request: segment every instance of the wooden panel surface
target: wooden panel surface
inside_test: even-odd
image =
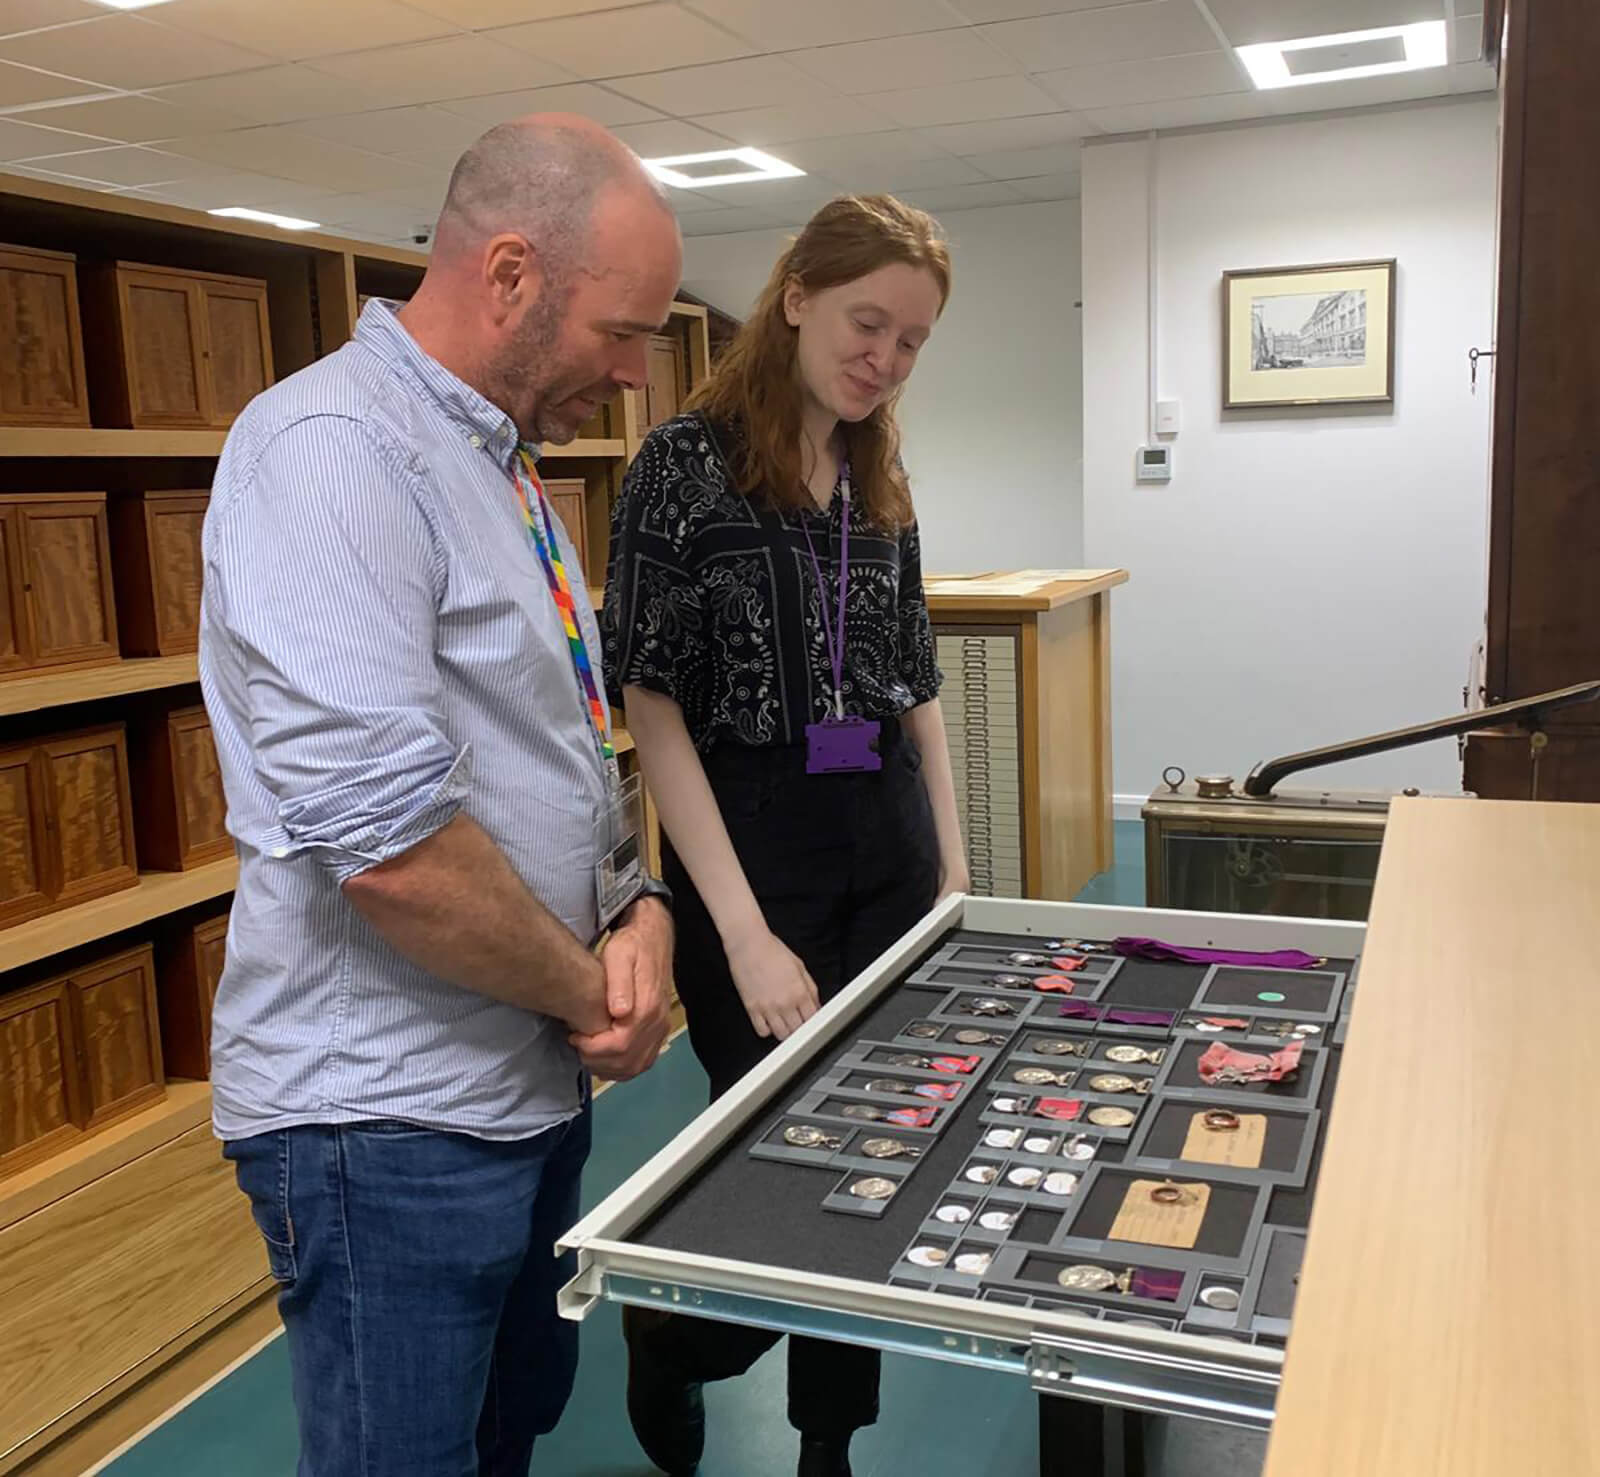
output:
[[[132,885],[136,879],[134,837],[124,736],[120,727],[55,739],[41,746],[55,848],[61,868],[59,898],[64,905]]]
[[[199,292],[192,282],[181,276],[121,269],[119,273],[123,306],[122,347],[129,382],[132,425],[141,427],[204,426],[210,421],[202,371],[203,327]]]
[[[204,707],[196,707],[173,713],[170,718],[171,742],[181,845],[181,866],[188,867],[230,855],[234,846],[226,827],[227,805],[213,733]]]
[[[73,1018],[65,986],[58,981],[0,997],[0,1177],[79,1138],[82,1115]]]
[[[89,418],[74,260],[69,254],[0,248],[0,425],[88,425]]]
[[[580,479],[558,479],[545,482],[546,490],[554,510],[577,548],[586,581],[595,577],[590,564],[586,507],[586,483]],[[599,577],[603,579],[605,572],[599,571]]]
[[[197,1080],[209,1077],[209,1044],[213,1005],[225,962],[228,916],[225,910],[220,916],[196,922],[177,923],[165,930],[158,955],[157,972],[164,1065],[169,1074]]]
[[[203,494],[147,494],[145,500],[153,590],[156,649],[143,655],[173,655],[198,649],[203,558],[201,538],[208,497]]]
[[[20,547],[27,588],[26,603],[28,638],[32,665],[116,659],[117,654],[115,614],[105,500],[101,494],[18,502]]]
[[[20,547],[20,511],[14,506],[0,506],[0,674],[20,670],[28,666],[29,656],[24,635],[26,622],[25,605],[26,574],[22,563]]]
[[[202,1125],[0,1232],[0,1471],[15,1452],[107,1386],[175,1342],[266,1275],[264,1248],[209,1125]]]
[[[92,1131],[162,1097],[163,1077],[152,947],[145,945],[74,973],[70,981],[82,1054],[82,1079],[87,1115],[85,1127]]]
[[[1323,1160],[1265,1477],[1502,1477],[1506,1473],[1600,1473],[1600,1428],[1593,1419],[1594,1391],[1600,1387],[1600,1278],[1594,1253],[1600,1182],[1590,1170],[1594,1151],[1594,1043],[1600,1036],[1595,960],[1600,957],[1600,806],[1398,797],[1391,806],[1352,1019]]]
[[[675,417],[685,397],[686,378],[683,347],[680,338],[652,334],[647,349],[647,382],[644,431]]]
[[[212,424],[229,425],[251,398],[272,382],[272,357],[265,285],[206,284],[203,290],[207,342],[206,359],[210,383]]]
[[[48,910],[58,884],[48,829],[43,767],[36,749],[31,745],[0,751],[0,928]]]

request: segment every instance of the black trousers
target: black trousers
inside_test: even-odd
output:
[[[938,886],[938,847],[931,810],[922,781],[920,754],[898,723],[884,723],[881,772],[808,776],[804,748],[753,749],[724,744],[706,758],[705,768],[736,852],[770,929],[802,959],[826,1003],[929,910]],[[778,1044],[757,1036],[735,988],[716,927],[677,856],[667,847],[663,871],[675,897],[675,972],[693,1049],[710,1076],[712,1099],[728,1089]],[[796,1335],[789,1344],[789,1422],[806,1435],[842,1436],[877,1419],[879,1352]],[[766,1330],[671,1315],[651,1324],[649,1346],[687,1380],[704,1382],[744,1373],[781,1336]]]

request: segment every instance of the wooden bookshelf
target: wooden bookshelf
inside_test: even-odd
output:
[[[626,442],[620,438],[601,439],[579,439],[563,445],[541,445],[540,451],[541,459],[590,459],[621,460],[626,454]]]
[[[168,657],[127,659],[93,667],[41,672],[30,676],[0,680],[0,716],[18,715],[73,704],[191,684],[198,682],[198,658],[193,653]]]
[[[215,458],[221,454],[226,432],[211,430],[144,430],[56,427],[0,427],[0,458]]]
[[[0,931],[0,971],[9,971],[161,918],[184,908],[231,893],[237,883],[238,861],[230,858],[185,871],[143,873],[133,887]]]

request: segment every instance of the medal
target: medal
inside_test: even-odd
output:
[[[918,1022],[907,1026],[900,1034],[917,1039],[937,1039],[941,1032],[941,1027],[936,1024],[928,1022]]]
[[[1015,1007],[1007,1001],[985,997],[974,1000],[962,1002],[959,1008],[964,1012],[972,1015],[993,1017],[1015,1015]]]
[[[1106,1268],[1087,1264],[1063,1267],[1057,1275],[1057,1281],[1063,1288],[1081,1291],[1100,1292],[1119,1287],[1121,1279]]]
[[[998,988],[1023,988],[1031,984],[1031,977],[1003,973],[991,975],[987,979],[987,983]]]
[[[1042,1186],[1045,1192],[1054,1195],[1064,1196],[1072,1194],[1078,1183],[1078,1175],[1064,1171],[1054,1171],[1045,1176]]]
[[[832,1150],[841,1148],[842,1140],[827,1134],[819,1128],[809,1125],[792,1125],[784,1130],[783,1138],[786,1143],[799,1147],[820,1147]]]
[[[907,1252],[906,1259],[916,1265],[929,1268],[939,1267],[947,1260],[948,1252],[943,1248],[932,1246],[917,1246]]]
[[[957,1272],[970,1275],[982,1275],[988,1270],[992,1260],[991,1254],[986,1252],[969,1252],[957,1254],[952,1265]]]
[[[968,1221],[972,1215],[969,1207],[961,1204],[952,1203],[939,1207],[935,1212],[935,1217],[942,1222],[952,1224],[962,1224]]]
[[[1046,967],[1050,961],[1044,956],[1026,952],[1013,952],[1004,956],[1004,962],[1019,967]]]
[[[876,1201],[886,1200],[894,1194],[897,1188],[896,1182],[888,1178],[873,1176],[854,1181],[849,1187],[848,1193],[858,1198]]]
[[[1004,1043],[1005,1038],[997,1034],[978,1030],[971,1028],[965,1028],[955,1031],[953,1038],[957,1043],[965,1045],[999,1045]]]
[[[998,1176],[998,1166],[987,1164],[970,1166],[963,1175],[969,1182],[986,1185],[993,1183]]]
[[[1131,1125],[1136,1119],[1136,1112],[1120,1107],[1103,1106],[1091,1109],[1087,1115],[1090,1122],[1100,1126],[1119,1128]]]
[[[1026,1152],[1038,1154],[1047,1154],[1051,1152],[1054,1142],[1053,1138],[1041,1136],[1034,1136],[1025,1140],[1022,1147]]]
[[[985,1229],[998,1232],[1007,1232],[1014,1226],[1017,1216],[1013,1213],[998,1211],[986,1211],[979,1216],[979,1225]]]
[[[1199,1294],[1199,1301],[1208,1308],[1220,1311],[1235,1311],[1240,1305],[1240,1295],[1236,1289],[1222,1285],[1214,1285],[1203,1288]]]
[[[861,1144],[861,1152],[868,1157],[880,1159],[904,1157],[913,1158],[920,1157],[922,1150],[893,1138],[871,1138]]]
[[[1001,1149],[1010,1149],[1015,1147],[1022,1133],[1022,1129],[1006,1129],[996,1128],[988,1131],[983,1140],[986,1146]]]
[[[1019,1166],[1010,1170],[1006,1176],[1007,1182],[1016,1187],[1024,1189],[1031,1189],[1037,1186],[1044,1177],[1044,1171],[1030,1166]]]
[[[1090,1043],[1073,1041],[1060,1038],[1037,1038],[1029,1044],[1027,1049],[1036,1055],[1087,1055]]]
[[[1120,1074],[1099,1074],[1089,1079],[1089,1088],[1094,1091],[1108,1093],[1120,1093],[1133,1092],[1143,1094],[1149,1091],[1150,1079],[1146,1078],[1136,1080]]]
[[[1165,1049],[1149,1050],[1135,1045],[1114,1045],[1106,1050],[1106,1059],[1124,1065],[1130,1064],[1145,1063],[1155,1066],[1164,1061]]]
[[[1061,1152],[1063,1156],[1076,1161],[1092,1160],[1096,1153],[1095,1143],[1082,1134],[1078,1134],[1069,1139],[1063,1146]]]
[[[1025,1100],[1012,1097],[996,1097],[991,1104],[992,1111],[1008,1114],[1019,1114],[1023,1112],[1025,1107]]]
[[[1057,1072],[1047,1068],[1031,1066],[1025,1066],[1015,1070],[1012,1075],[1014,1081],[1027,1085],[1048,1085],[1067,1086],[1071,1084],[1076,1074],[1072,1072]]]

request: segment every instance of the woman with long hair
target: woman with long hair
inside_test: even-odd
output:
[[[926,913],[940,895],[968,887],[910,492],[900,461],[895,404],[950,294],[950,256],[932,218],[887,196],[838,198],[821,209],[781,257],[751,315],[683,415],[653,430],[633,462],[615,512],[603,624],[608,682],[626,717],[665,832],[664,874],[676,897],[675,973],[693,1048],[719,1096]],[[702,1382],[743,1372],[778,1337],[767,1331],[627,1309],[630,1417],[647,1455],[667,1473],[692,1473],[704,1444]],[[789,1343],[789,1417],[801,1434],[800,1477],[848,1477],[850,1435],[877,1417],[877,1352],[795,1336]]]

